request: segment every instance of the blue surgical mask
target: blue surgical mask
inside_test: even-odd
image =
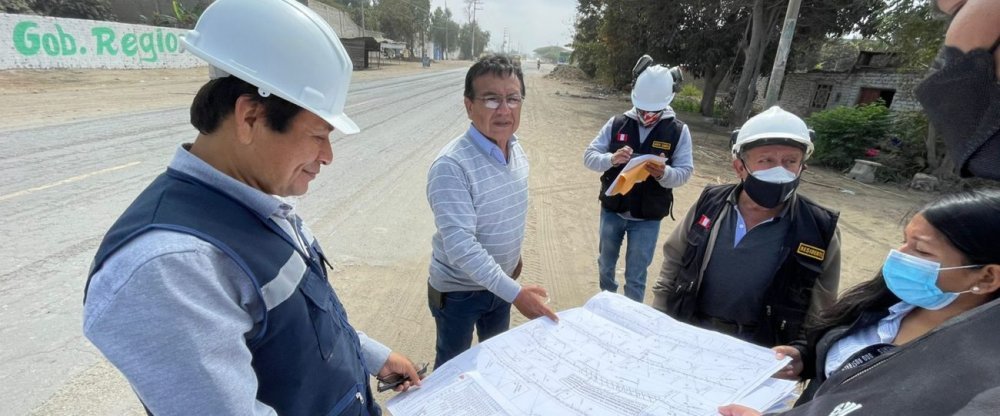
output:
[[[940,270],[960,269],[978,267],[980,265],[973,265],[941,268],[939,263],[904,253],[893,249],[886,258],[882,270],[883,277],[889,289],[904,302],[912,305],[931,310],[937,310],[945,307],[950,304],[961,294],[970,291],[956,292],[944,292],[937,286],[937,282]]]

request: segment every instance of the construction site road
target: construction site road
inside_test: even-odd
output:
[[[144,411],[126,381],[82,335],[82,297],[89,266],[103,234],[133,199],[165,167],[179,144],[193,141],[197,133],[188,122],[188,104],[205,77],[203,70],[0,72],[0,91],[7,99],[0,106],[0,229],[4,241],[0,247],[0,415],[142,415]],[[334,158],[299,200],[299,210],[333,262],[332,282],[356,327],[417,362],[433,361],[434,325],[426,303],[427,268],[434,223],[425,195],[427,168],[442,146],[469,127],[462,98],[466,62],[437,65],[433,68],[361,72],[354,77],[346,111],[363,129],[354,136],[332,135]],[[557,311],[579,306],[597,291],[598,174],[582,166],[582,152],[608,118],[630,107],[625,95],[600,93],[587,83],[542,77],[553,68],[545,64],[540,71],[526,64],[527,93],[518,134],[531,162],[530,197],[522,282],[545,285]],[[809,169],[800,191],[843,213],[840,223],[844,248],[842,288],[873,276],[888,250],[898,244],[901,218],[931,196],[889,187],[857,184],[832,171]],[[680,218],[706,185],[734,181],[724,132],[694,115],[681,114],[694,133],[696,173],[689,183],[675,191],[675,215]],[[659,251],[650,268],[650,288],[662,261]],[[668,218],[661,227],[660,242],[677,224]],[[514,311],[513,326],[526,321]],[[377,395],[382,403],[392,392]]]

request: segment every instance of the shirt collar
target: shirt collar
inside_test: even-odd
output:
[[[268,194],[235,179],[225,174],[189,152],[190,144],[183,144],[177,150],[169,166],[172,169],[191,176],[217,189],[221,192],[243,203],[262,217],[267,218],[276,215],[283,218],[294,214],[294,204],[285,201],[276,196]]]
[[[489,139],[478,130],[471,122],[467,133],[472,139],[476,146],[502,164],[501,165],[506,166],[507,162],[506,157],[501,150],[498,145]],[[516,143],[517,139],[516,135],[513,135],[508,142],[508,149],[510,149],[511,144]]]

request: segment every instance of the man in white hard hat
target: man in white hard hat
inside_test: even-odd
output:
[[[618,292],[615,272],[622,243],[628,235],[625,264],[624,295],[638,302],[643,302],[646,286],[647,270],[653,258],[662,218],[671,213],[673,201],[672,189],[685,184],[693,172],[692,142],[688,127],[677,118],[670,104],[674,96],[674,77],[667,67],[647,63],[639,73],[631,94],[633,108],[608,120],[584,152],[584,163],[587,168],[601,173],[599,252],[599,286],[602,291]],[[665,162],[647,163],[640,169],[648,170],[648,177],[635,185],[625,194],[606,195],[609,187],[631,159],[640,155],[658,155],[666,158]]]
[[[428,282],[428,304],[436,325],[435,368],[470,348],[474,328],[481,342],[509,329],[511,305],[529,319],[544,316],[558,322],[556,314],[547,304],[548,292],[541,286],[516,282],[522,269],[521,251],[528,207],[528,160],[515,133],[519,127],[520,111],[525,98],[522,66],[506,55],[488,55],[481,58],[467,71],[464,90],[464,103],[470,123],[468,130],[445,146],[432,163],[428,173],[427,198],[434,215],[437,230],[432,239],[432,252]]]
[[[732,165],[741,182],[737,184],[708,186],[664,244],[664,260],[657,283],[653,287],[654,307],[682,321],[718,331],[767,347],[802,341],[804,323],[834,302],[839,284],[840,248],[837,213],[821,206],[796,192],[805,163],[813,150],[810,130],[800,118],[777,107],[772,107],[748,120],[734,135]]]
[[[217,0],[204,11],[195,28],[182,40],[186,50],[210,63],[212,79],[201,88],[191,104],[191,124],[200,132],[193,143],[179,146],[167,170],[146,188],[108,231],[96,254],[85,291],[84,334],[125,375],[149,413],[160,415],[380,415],[369,385],[371,375],[408,377],[396,390],[401,391],[420,383],[412,362],[352,328],[342,304],[328,281],[326,255],[286,197],[303,195],[322,167],[333,161],[329,135],[335,130],[352,134],[359,130],[343,111],[353,65],[334,32],[319,16],[294,0]]]

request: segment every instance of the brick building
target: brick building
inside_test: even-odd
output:
[[[913,92],[914,88],[925,75],[923,71],[907,71],[899,69],[896,57],[894,53],[862,51],[858,55],[854,65],[844,70],[836,71],[826,71],[792,72],[785,75],[778,104],[783,108],[801,116],[808,116],[814,112],[838,106],[851,106],[873,102],[881,98],[893,112],[922,110]],[[763,77],[758,81],[755,107],[760,109],[763,105],[768,79]]]

